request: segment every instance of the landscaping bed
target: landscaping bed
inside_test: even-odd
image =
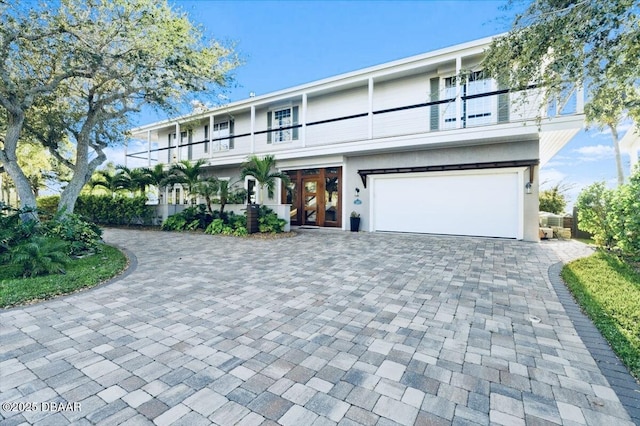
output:
[[[576,260],[563,267],[562,277],[579,305],[609,343],[614,351],[636,379],[640,379],[640,272],[629,263],[624,262],[614,255],[601,251],[589,257]]]

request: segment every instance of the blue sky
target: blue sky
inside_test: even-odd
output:
[[[226,92],[220,102],[232,101],[247,98],[251,91],[259,95],[347,72],[508,31],[512,13],[501,8],[507,1],[257,1],[173,1],[174,4],[188,14],[193,21],[201,25],[208,37],[235,43],[244,64],[235,71],[236,86]],[[571,204],[584,186],[601,179],[615,185],[615,163],[610,133],[592,130],[582,132],[561,150],[541,171],[541,182],[547,182],[543,188],[559,182],[572,187],[568,192]],[[167,117],[144,111],[136,117],[136,125],[144,125]],[[120,150],[109,150],[109,160],[119,164],[125,160]],[[623,160],[627,175],[629,159],[626,155]]]

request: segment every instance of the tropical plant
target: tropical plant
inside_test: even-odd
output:
[[[96,173],[96,177],[89,181],[89,188],[93,191],[97,187],[103,188],[108,191],[111,197],[115,197],[118,191],[122,190],[126,188],[126,183],[122,179],[119,173],[114,173],[108,170],[97,170]]]
[[[262,192],[265,187],[267,189],[269,198],[273,198],[276,184],[276,179],[280,179],[286,186],[289,182],[289,176],[285,173],[271,170],[275,168],[276,161],[274,155],[267,155],[261,158],[255,155],[251,155],[245,163],[242,164],[241,177],[243,179],[248,176],[253,177],[257,182],[259,187],[257,203],[262,204]]]
[[[94,252],[99,246],[101,240],[102,230],[96,225],[86,221],[76,214],[72,214],[64,215],[59,212],[51,220],[42,222],[43,232],[45,236],[58,239],[68,243],[68,254],[76,256]]]
[[[277,214],[271,209],[265,206],[260,206],[258,213],[258,228],[261,233],[279,233],[283,232],[286,224],[286,220],[278,218]]]
[[[203,179],[197,182],[194,188],[194,194],[201,196],[205,199],[205,203],[210,214],[213,214],[212,205],[214,198],[218,196],[221,187],[221,183],[227,181],[220,181],[214,177]],[[221,210],[224,208],[222,206]]]
[[[193,163],[187,160],[183,160],[178,163],[171,166],[168,172],[168,176],[164,180],[164,185],[180,185],[185,188],[191,199],[192,204],[195,204],[197,193],[197,185],[201,182],[204,171],[204,166],[207,160],[201,159]]]
[[[64,272],[64,267],[71,260],[67,254],[68,250],[67,243],[58,239],[36,235],[25,241],[22,241],[3,255],[3,260],[10,264],[14,272],[25,277],[33,277],[41,275]]]
[[[151,184],[151,178],[144,168],[134,168],[132,169],[122,165],[119,165],[115,168],[120,171],[117,175],[121,186],[131,191],[135,194],[142,196],[145,196],[147,186]]]

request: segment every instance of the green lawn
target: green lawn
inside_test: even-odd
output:
[[[56,296],[72,293],[81,289],[94,286],[107,280],[123,271],[127,264],[127,260],[123,253],[111,246],[103,245],[101,251],[93,255],[72,261],[67,267],[65,274],[48,275],[31,278],[4,278],[0,275],[0,308],[5,308],[17,305],[31,303],[37,301],[49,299]]]
[[[562,277],[584,312],[588,315],[622,361],[636,378],[640,379],[640,274],[627,264],[621,261],[616,257],[603,252],[599,252],[591,256],[571,262],[563,268]]]

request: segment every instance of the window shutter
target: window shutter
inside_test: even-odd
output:
[[[298,106],[294,106],[292,109],[292,119],[293,123],[291,124],[294,126],[298,126],[299,108]],[[292,140],[298,140],[299,131],[298,127],[294,127],[292,130]]]
[[[168,140],[167,159],[167,163],[169,163],[171,162],[172,140],[172,135],[170,132],[168,135]]]
[[[191,129],[188,132],[188,160],[192,160],[193,148],[193,144],[192,146],[193,140],[193,133]]]
[[[229,122],[229,131],[230,135],[229,140],[229,149],[233,149],[234,147],[234,136],[233,138],[234,132],[234,122],[235,121],[231,120]]]
[[[509,122],[510,118],[509,114],[510,112],[510,108],[509,93],[498,94],[498,123],[502,123]],[[498,87],[499,90],[503,90],[507,88],[503,84],[499,84]]]
[[[268,129],[267,136],[267,142],[268,144],[272,143],[271,125],[272,123],[272,113],[273,112],[269,111],[267,113],[267,131]]]
[[[431,105],[430,110],[430,130],[434,131],[439,129],[439,105]],[[440,81],[439,77],[435,77],[430,79],[430,100],[431,102],[439,100],[439,85]]]

